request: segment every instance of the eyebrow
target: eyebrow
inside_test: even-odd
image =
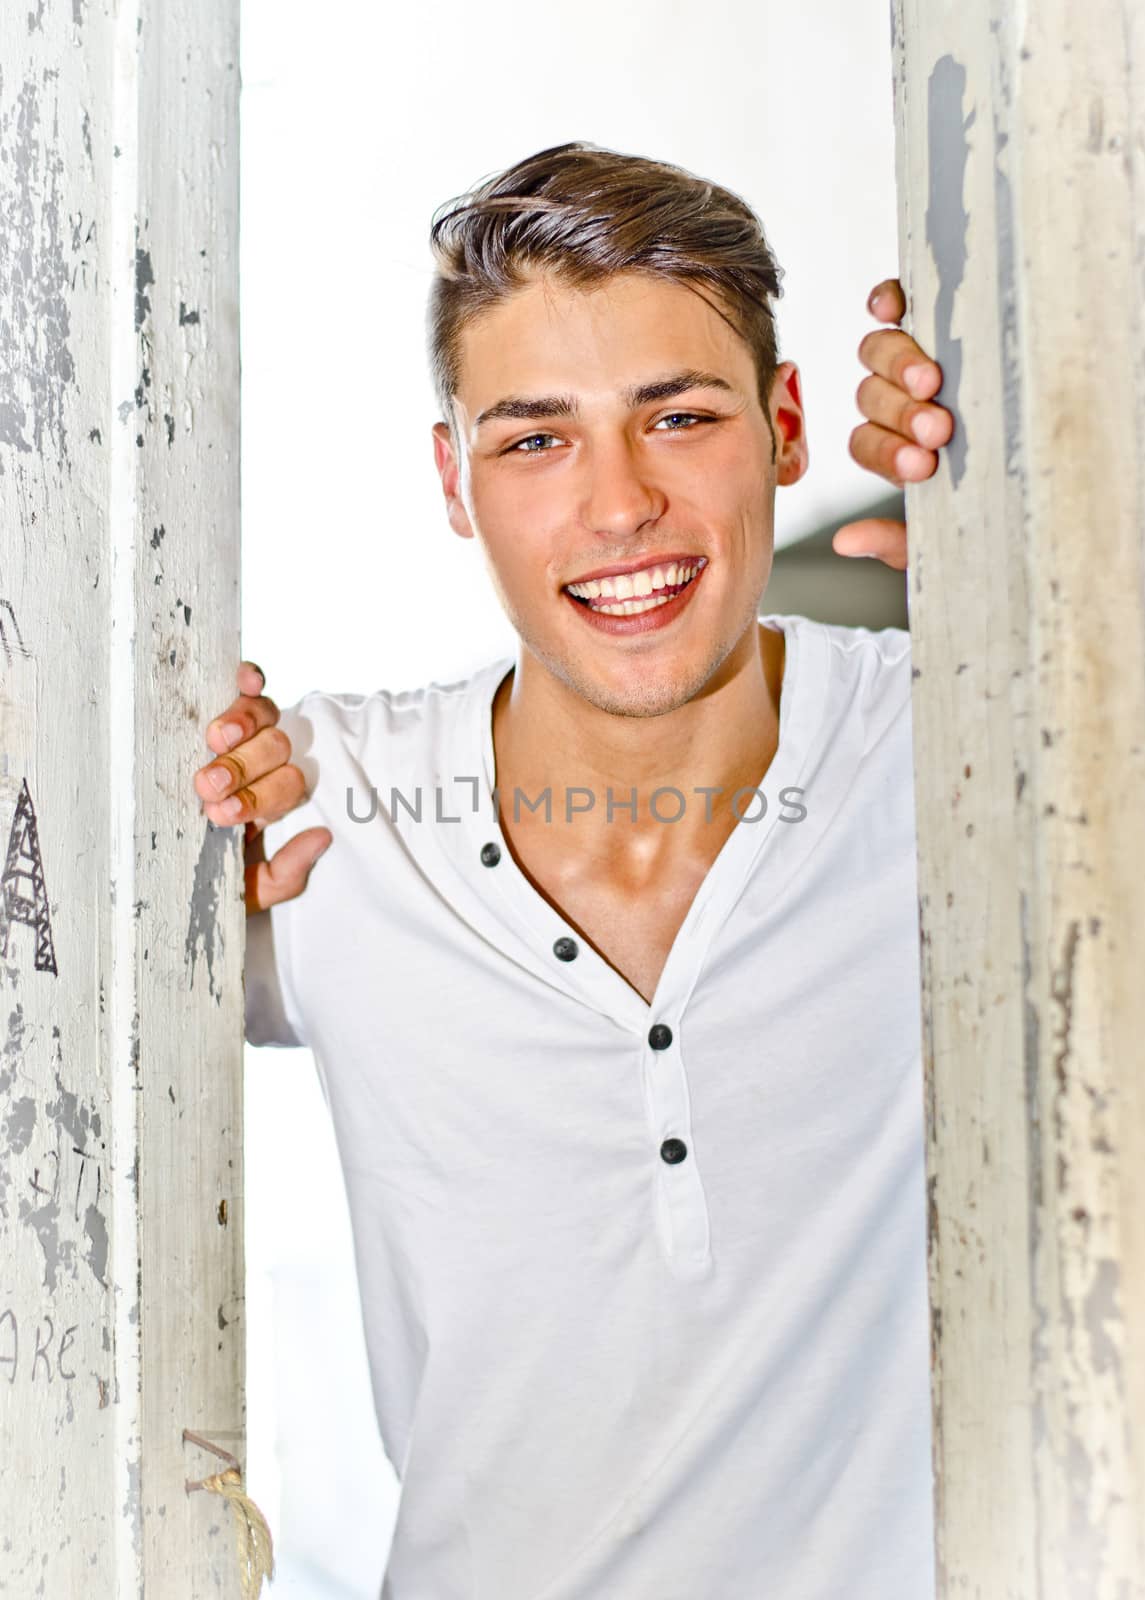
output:
[[[648,383],[631,386],[621,391],[621,397],[630,408],[653,403],[698,388],[714,388],[735,394],[732,384],[716,374],[694,369],[679,371]],[[559,417],[572,418],[579,414],[575,397],[568,395],[543,396],[511,396],[503,398],[480,413],[474,424],[475,430],[490,421],[501,419],[516,420]]]

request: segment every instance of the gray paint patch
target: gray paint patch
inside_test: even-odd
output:
[[[153,271],[150,252],[136,248],[136,278],[135,327],[137,332],[142,329],[147,316],[151,310],[151,304],[146,290],[156,282]]]
[[[139,1459],[127,1461],[127,1496],[121,1513],[131,1526],[133,1548],[137,1558],[141,1553],[142,1539],[141,1471]]]
[[[938,59],[928,81],[928,202],[926,216],[926,235],[940,284],[935,309],[936,333],[935,357],[944,372],[940,403],[955,415],[955,431],[946,451],[953,486],[957,488],[966,470],[967,442],[958,403],[962,364],[962,344],[951,335],[955,297],[963,280],[967,256],[966,237],[969,217],[963,206],[964,177],[969,153],[967,133],[975,120],[975,112],[963,120],[962,104],[967,78],[966,71],[950,54]]]
[[[63,416],[65,391],[75,378],[75,366],[69,345],[70,323],[68,295],[72,272],[65,244],[72,236],[72,226],[62,221],[60,192],[65,165],[56,128],[48,140],[42,134],[39,90],[35,82],[24,82],[12,107],[3,106],[4,82],[0,73],[0,150],[4,152],[5,177],[0,189],[0,444],[21,453],[33,452],[68,462],[67,439]],[[58,117],[58,106],[51,107],[53,120]]]
[[[210,993],[221,1004],[221,989],[215,984],[215,958],[221,951],[221,933],[216,925],[228,854],[240,836],[238,830],[219,828],[208,822],[195,872],[190,914],[185,944],[185,958],[191,966],[189,983],[193,988],[195,963],[200,951],[207,961]]]
[[[1112,1368],[1119,1388],[1123,1394],[1121,1366],[1118,1350],[1106,1329],[1106,1323],[1121,1327],[1122,1319],[1115,1305],[1115,1300],[1120,1284],[1120,1272],[1116,1260],[1102,1259],[1097,1264],[1093,1284],[1084,1302],[1084,1316],[1091,1343],[1091,1357],[1094,1371],[1100,1373]]]
[[[67,1267],[73,1264],[74,1248],[68,1241],[61,1245],[59,1234],[59,1206],[56,1200],[47,1200],[39,1206],[34,1207],[22,1197],[19,1201],[19,1219],[36,1235],[44,1257],[44,1286],[49,1293],[54,1293],[57,1286],[57,1275],[61,1266]]]
[[[31,1139],[36,1119],[36,1102],[27,1096],[12,1102],[4,1121],[4,1135],[9,1152],[19,1153],[26,1149]]]
[[[99,1152],[92,1148],[92,1141],[101,1139],[102,1125],[100,1114],[63,1086],[59,1066],[59,1044],[57,1035],[55,1082],[58,1096],[44,1105],[44,1121],[53,1127],[54,1147],[45,1140],[31,1189],[34,1200],[22,1194],[18,1204],[18,1217],[36,1236],[44,1257],[44,1287],[54,1293],[61,1270],[76,1276],[80,1196],[85,1190],[95,1197],[87,1206],[84,1230],[91,1247],[85,1259],[104,1288],[108,1245],[107,1223],[98,1203],[102,1188]]]
[[[99,1114],[79,1100],[78,1096],[64,1088],[57,1069],[55,1080],[59,1098],[46,1106],[46,1114],[51,1120],[55,1121],[64,1135],[72,1141],[73,1147],[86,1151],[89,1131],[97,1139],[102,1137],[102,1122]]]
[[[16,1009],[9,1013],[7,1035],[0,1058],[0,1094],[7,1094],[16,1078],[23,1052],[26,1027],[21,1005],[17,1004]],[[9,1220],[8,1193],[11,1186],[9,1155],[16,1153],[13,1139],[0,1139],[0,1220]]]
[[[85,1259],[95,1278],[103,1287],[107,1287],[107,1265],[109,1249],[109,1241],[106,1219],[93,1203],[86,1208],[84,1230],[90,1243],[91,1248]]]

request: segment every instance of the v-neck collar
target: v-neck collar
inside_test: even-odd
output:
[[[777,748],[760,786],[767,800],[766,813],[757,821],[738,821],[710,866],[680,926],[649,1004],[546,900],[520,869],[509,850],[494,806],[495,758],[491,709],[497,691],[515,662],[505,657],[485,668],[473,690],[471,715],[458,730],[459,754],[464,752],[467,772],[479,771],[477,804],[462,828],[436,830],[472,886],[479,883],[484,899],[495,898],[505,922],[521,936],[521,946],[535,953],[536,966],[547,979],[633,1030],[645,1030],[650,1019],[667,1020],[680,1015],[698,978],[710,943],[748,884],[758,860],[765,852],[773,861],[776,891],[788,881],[819,835],[813,809],[798,826],[783,820],[782,790],[799,787],[823,719],[828,686],[829,658],[825,636],[804,618],[770,614],[758,621],[776,624],[785,636],[785,661],[780,700]],[[553,954],[553,944],[562,936],[575,938],[579,953],[572,962],[560,962]],[[480,865],[479,852],[484,842],[498,843],[501,858],[492,869]]]

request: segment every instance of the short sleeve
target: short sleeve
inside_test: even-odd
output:
[[[246,955],[244,973],[245,1017],[245,1039],[252,1045],[305,1047],[308,1043],[296,1018],[291,998],[283,919],[275,917],[276,906],[249,915],[246,924]]]
[[[245,993],[245,1036],[248,1043],[259,1046],[309,1047],[295,1004],[290,966],[289,931],[293,902],[283,902],[248,916],[246,924]],[[280,711],[279,726],[290,736],[292,747],[291,760],[303,770],[309,794],[317,778],[302,755],[310,746],[310,730],[304,715],[310,695]],[[285,840],[278,837],[280,828],[288,838],[301,828],[297,809],[284,818],[268,824],[263,839],[268,858]]]

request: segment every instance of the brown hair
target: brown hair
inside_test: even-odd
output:
[[[780,296],[782,271],[774,259],[757,216],[740,196],[673,165],[610,150],[585,142],[572,142],[546,149],[489,178],[435,212],[429,241],[437,267],[429,295],[427,326],[431,374],[443,416],[454,431],[451,401],[459,382],[461,330],[467,322],[520,288],[530,270],[548,270],[576,288],[593,286],[616,272],[631,270],[691,285],[705,284],[715,291],[715,301],[702,296],[749,346],[756,366],[761,404],[770,429],[769,398],[779,358],[771,300]]]

